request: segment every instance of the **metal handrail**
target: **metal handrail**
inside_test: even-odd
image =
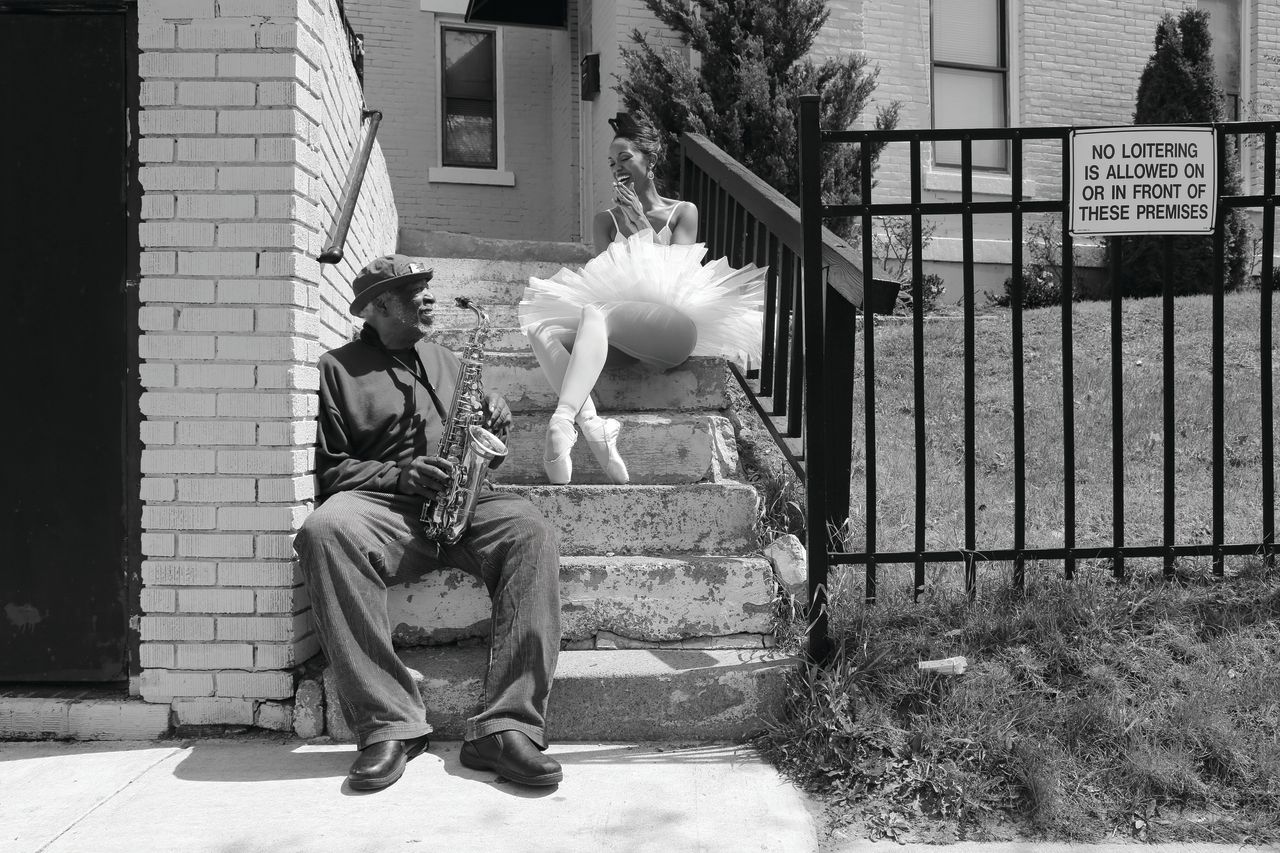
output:
[[[319,262],[335,264],[342,260],[346,238],[358,199],[371,151],[382,116],[382,112],[375,110],[364,110],[361,119],[369,119],[361,144],[349,167],[339,205],[339,214],[330,229],[325,248],[318,257]]]

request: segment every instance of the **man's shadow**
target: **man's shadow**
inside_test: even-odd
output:
[[[353,790],[346,782],[347,773],[358,752],[349,744],[309,744],[294,740],[248,739],[231,743],[225,741],[189,742],[190,751],[174,769],[175,777],[186,781],[257,782],[274,782],[330,778],[346,796],[371,796],[380,792]],[[534,787],[511,783],[492,772],[472,770],[462,766],[459,760],[460,742],[433,743],[429,751],[413,759],[406,768],[406,776],[416,773],[444,774],[461,780],[488,785],[497,791],[519,798],[541,798],[556,791],[556,786]]]

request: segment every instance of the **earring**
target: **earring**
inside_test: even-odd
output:
[[[647,178],[651,180],[654,178],[654,172],[651,168],[647,173]]]

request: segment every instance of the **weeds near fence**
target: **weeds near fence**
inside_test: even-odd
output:
[[[832,636],[838,651],[833,666],[803,668],[789,679],[784,710],[758,744],[796,782],[825,799],[829,830],[900,840],[993,839],[1024,835],[1060,839],[1208,840],[1247,843],[1280,837],[1280,676],[1274,653],[1280,646],[1280,588],[1255,559],[1235,578],[1183,572],[1173,584],[1152,573],[1117,584],[1102,571],[1083,573],[1070,583],[1045,568],[1030,572],[1025,595],[1006,581],[984,584],[976,602],[945,584],[935,584],[918,604],[904,584],[869,608],[861,601],[859,579],[843,571],[832,596]],[[947,677],[917,671],[916,661],[964,654],[971,664],[964,675]]]

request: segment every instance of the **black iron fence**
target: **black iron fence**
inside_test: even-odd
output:
[[[878,564],[913,564],[916,594],[924,587],[927,563],[962,564],[966,589],[973,595],[978,562],[1012,562],[1015,584],[1023,584],[1027,561],[1060,561],[1069,579],[1081,560],[1109,560],[1116,575],[1124,574],[1126,558],[1163,557],[1166,575],[1173,575],[1178,557],[1210,557],[1215,574],[1223,574],[1225,555],[1258,554],[1275,568],[1275,502],[1273,330],[1277,122],[1238,122],[1213,125],[1218,151],[1237,150],[1244,136],[1259,142],[1261,193],[1226,194],[1225,168],[1217,176],[1219,203],[1213,242],[1216,272],[1212,290],[1211,514],[1207,544],[1179,541],[1176,528],[1175,471],[1178,438],[1175,427],[1174,294],[1169,286],[1162,292],[1163,524],[1161,545],[1126,544],[1122,304],[1118,279],[1110,287],[1112,527],[1109,545],[1077,545],[1073,332],[1074,247],[1070,229],[1071,127],[959,130],[821,131],[818,125],[818,96],[805,96],[801,108],[802,245],[790,251],[802,263],[802,300],[792,309],[802,341],[790,363],[803,365],[803,397],[797,396],[791,376],[789,416],[803,406],[808,531],[810,654],[819,661],[829,654],[827,615],[829,569],[834,566],[863,566],[866,598],[875,599]],[[914,548],[882,551],[877,543],[877,513],[876,322],[861,322],[848,292],[824,280],[823,223],[839,217],[854,217],[861,227],[861,270],[874,270],[873,228],[876,217],[908,217],[912,244],[911,374],[914,445]],[[963,333],[963,543],[938,551],[925,548],[929,501],[926,462],[925,356],[923,229],[928,216],[958,216],[961,221]],[[1247,207],[1260,211],[1260,355],[1261,527],[1257,540],[1226,542],[1224,399],[1224,210]],[[1062,485],[1063,529],[1060,543],[1028,541],[1025,346],[1021,289],[1026,215],[1061,216]],[[996,213],[1009,217],[1012,277],[1010,287],[1013,500],[1012,548],[987,548],[977,540],[975,340],[976,336],[975,217]],[[862,183],[858,204],[824,204],[819,191],[822,154],[830,145],[861,145]],[[961,161],[959,201],[924,200],[922,146],[941,140],[959,143]],[[871,150],[878,142],[908,145],[910,189],[906,200],[880,201],[872,184]],[[1008,199],[978,200],[974,190],[974,144],[992,141],[1007,145],[1010,185]],[[1030,146],[1042,157],[1046,148],[1060,152],[1062,186],[1055,198],[1023,198],[1024,159]],[[865,540],[853,553],[830,533],[846,526],[850,513],[851,451],[861,450]],[[861,428],[855,437],[855,361],[861,356]],[[1166,283],[1172,256],[1169,237],[1163,237]],[[713,189],[699,197],[702,205],[722,203]],[[794,296],[795,274],[791,272],[786,295]],[[1113,275],[1119,264],[1118,251],[1110,257]]]

